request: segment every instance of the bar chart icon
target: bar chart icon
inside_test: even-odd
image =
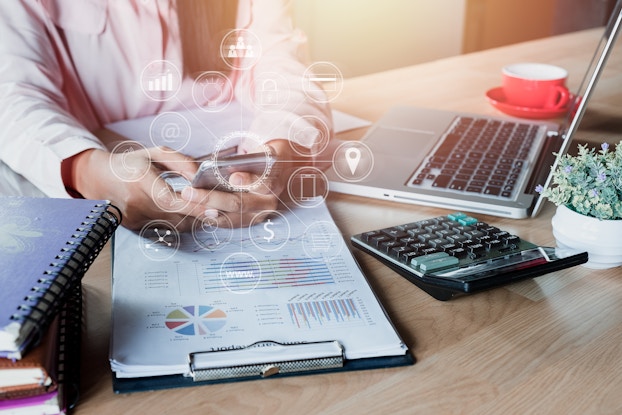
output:
[[[160,75],[148,80],[148,84],[147,89],[153,92],[158,91],[174,91],[175,89],[173,82],[173,75],[170,71],[166,73],[161,75]]]
[[[161,101],[171,99],[179,91],[181,84],[181,73],[172,62],[164,60],[158,60],[150,63],[143,69],[140,79],[142,91],[150,98],[154,100]]]

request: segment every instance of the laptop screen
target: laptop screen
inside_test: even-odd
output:
[[[583,79],[577,91],[574,96],[573,101],[569,107],[566,117],[559,131],[559,135],[562,139],[561,146],[558,151],[557,156],[549,173],[544,184],[544,188],[548,187],[551,183],[553,173],[556,169],[560,158],[567,152],[575,132],[576,132],[585,112],[587,104],[602,73],[606,62],[612,50],[619,33],[622,20],[622,0],[618,0],[613,10],[603,35],[600,40]],[[544,201],[544,197],[538,197],[532,212],[532,216],[536,215],[539,211]]]
[[[585,112],[587,104],[595,86],[603,71],[606,62],[611,52],[620,30],[620,26],[622,19],[622,0],[618,0],[613,10],[608,23],[591,60],[585,75],[579,87],[574,96],[574,99],[568,110],[565,120],[562,125],[560,131],[565,141],[561,154],[570,141],[569,140],[577,129],[580,122]]]

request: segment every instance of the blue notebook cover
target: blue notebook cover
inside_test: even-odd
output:
[[[2,287],[0,291],[0,357],[19,359],[28,348],[36,344],[69,293],[77,285],[96,256],[119,224],[120,216],[110,208],[109,202],[77,199],[32,198],[21,197],[0,197],[0,283]]]

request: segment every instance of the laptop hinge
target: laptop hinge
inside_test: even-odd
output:
[[[554,132],[546,135],[543,146],[536,160],[536,167],[533,173],[529,179],[524,193],[535,193],[535,187],[539,184],[544,184],[550,172],[550,170],[554,163],[557,154],[561,148],[564,140],[560,134]]]

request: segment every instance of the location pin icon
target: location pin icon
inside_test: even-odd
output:
[[[354,175],[361,158],[361,151],[357,148],[353,147],[349,147],[351,148],[346,149],[345,154],[346,161],[350,169],[352,175],[353,174]]]

